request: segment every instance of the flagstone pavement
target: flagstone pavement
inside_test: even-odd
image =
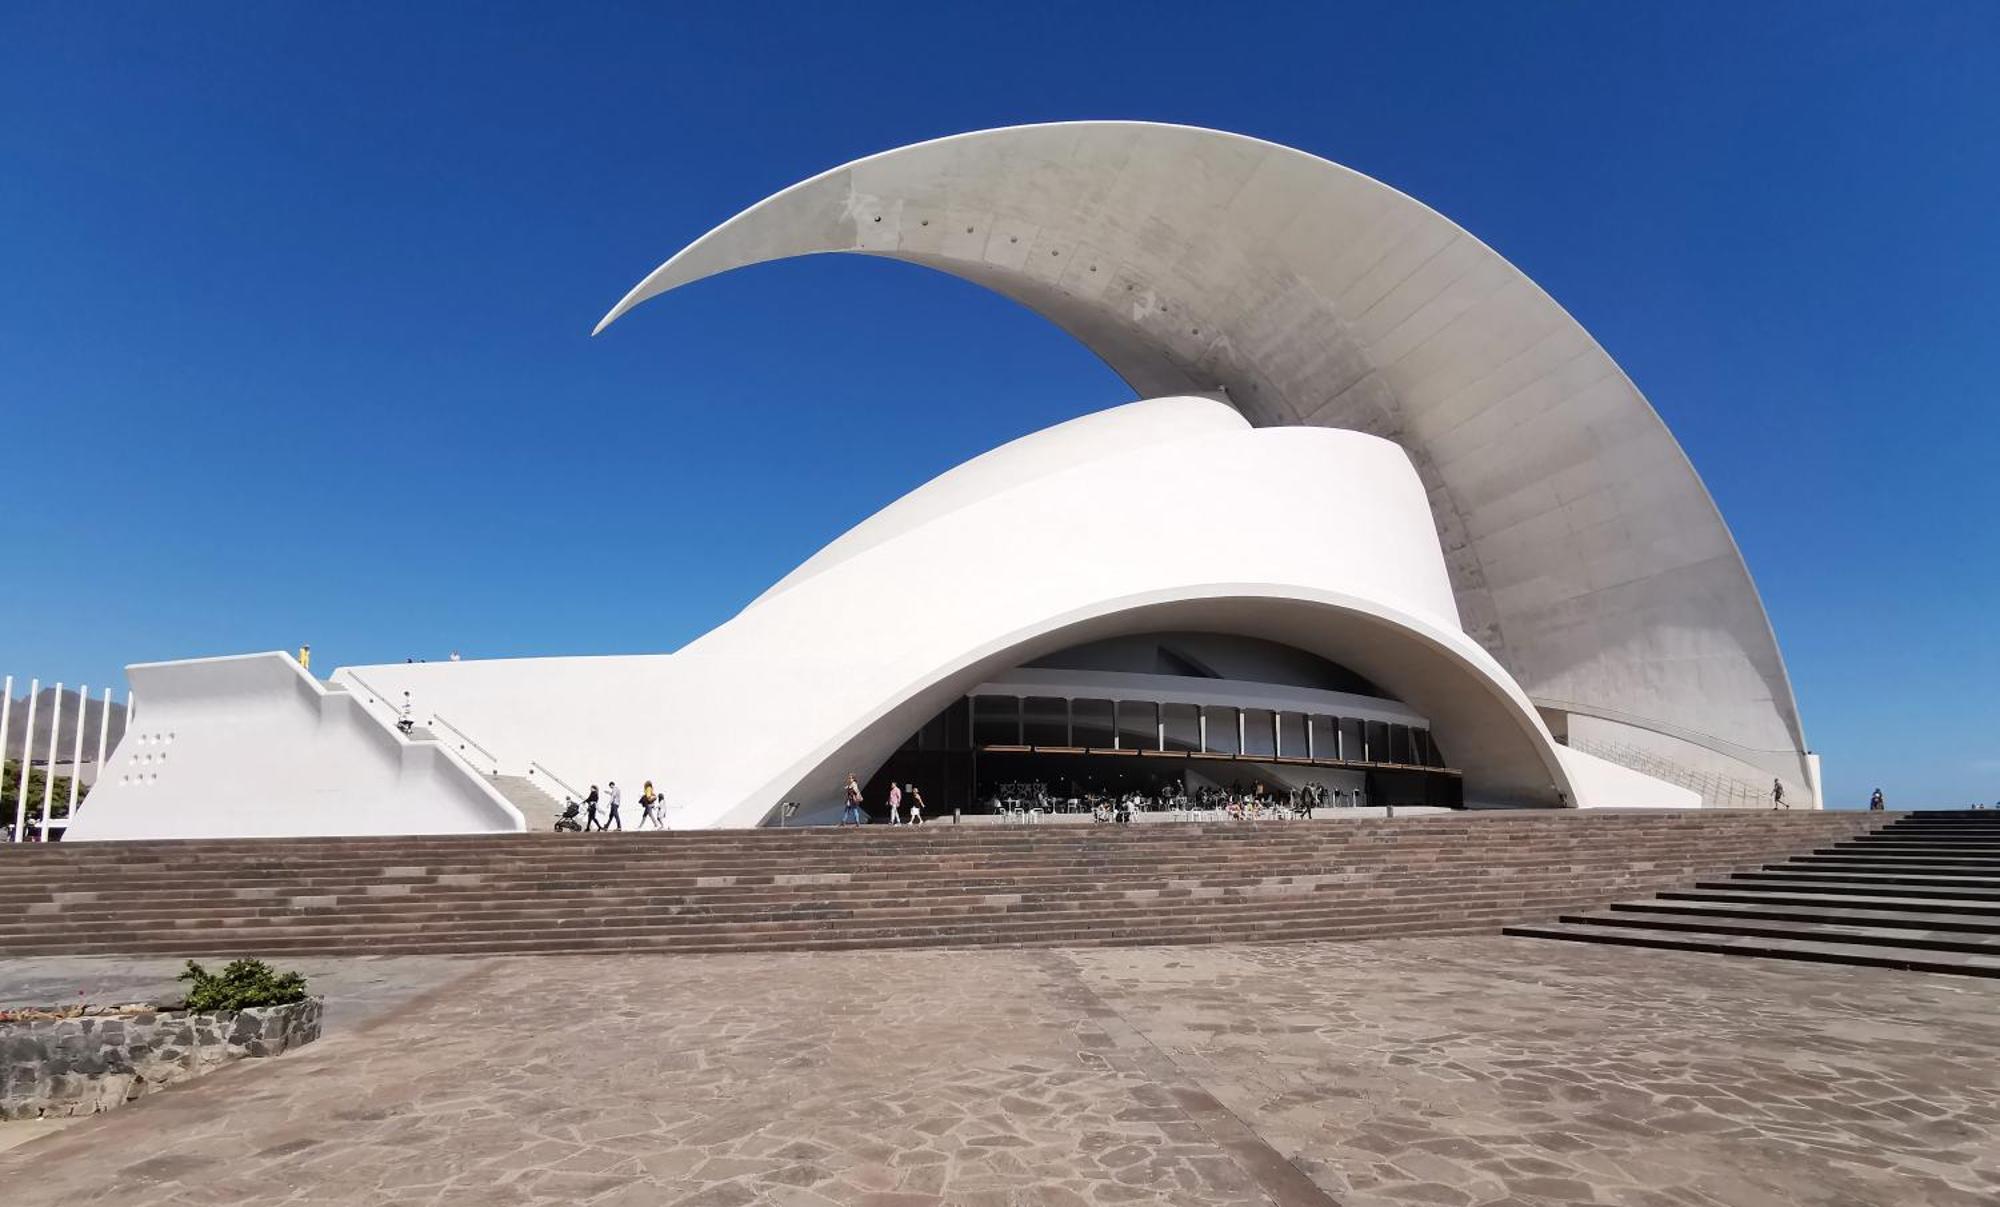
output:
[[[564,1204],[806,1207],[1053,1204],[1621,1205],[1663,1207],[2000,1204],[2000,985],[1980,980],[1489,937],[1357,943],[1171,948],[431,960],[388,976],[361,962],[326,973],[328,986],[366,986],[320,1042],[277,1059],[245,1062],[0,1153],[0,1198],[8,1204]]]

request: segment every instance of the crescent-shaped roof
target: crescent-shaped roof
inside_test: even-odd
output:
[[[1374,433],[1404,446],[1427,487],[1465,629],[1511,672],[1538,706],[1634,724],[1740,756],[1803,751],[1797,708],[1769,622],[1734,540],[1682,450],[1636,387],[1582,327],[1516,267],[1440,214],[1372,178],[1290,147],[1214,130],[1136,122],[1080,122],[1016,127],[958,135],[863,158],[790,187],[725,222],[659,266],[610,311],[599,330],[648,297],[751,263],[824,252],[857,252],[919,263],[986,286],[1040,313],[1091,347],[1143,397],[1221,391],[1254,425],[1325,425]]]

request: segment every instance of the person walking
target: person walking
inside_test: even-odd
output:
[[[311,648],[309,644],[302,644],[299,649],[298,660],[299,664],[303,670],[310,671],[311,653]]]
[[[892,781],[890,785],[887,798],[888,814],[888,824],[895,825],[900,824],[900,808],[903,797],[903,792],[899,785]]]
[[[1872,793],[1868,807],[1870,811],[1884,811],[1886,806],[1883,791],[1878,787]]]
[[[622,821],[620,817],[621,793],[615,781],[610,781],[607,786],[606,799],[608,809],[606,826],[602,827],[608,831],[614,823],[622,833]]]
[[[843,789],[844,806],[840,825],[852,824],[861,825],[865,819],[862,810],[862,793],[853,773],[848,773]]]
[[[585,798],[586,820],[584,831],[588,832],[593,829],[604,829],[598,819],[599,791],[597,786],[593,784]]]
[[[1771,792],[1771,798],[1773,802],[1773,810],[1775,811],[1781,808],[1789,809],[1784,799],[1784,788],[1782,782],[1774,777]]]
[[[414,728],[413,707],[409,691],[404,691],[403,700],[396,725],[399,731],[408,736],[412,734]]]
[[[639,801],[642,809],[642,818],[634,830],[642,830],[650,819],[657,829],[663,830],[664,826],[658,812],[659,798],[655,791],[652,781],[648,780],[644,783]]]
[[[912,783],[908,787],[907,794],[909,801],[909,824],[916,826],[924,824],[923,812],[924,808],[924,802],[920,792],[916,785]]]

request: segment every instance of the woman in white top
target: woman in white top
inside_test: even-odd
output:
[[[889,816],[888,820],[891,825],[900,824],[899,812],[903,794],[900,786],[891,781],[887,798],[887,804]]]

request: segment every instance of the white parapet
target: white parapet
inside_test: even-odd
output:
[[[525,829],[520,811],[434,741],[410,740],[344,692],[315,682],[288,654],[272,653],[136,665],[128,669],[135,690],[144,693],[149,704],[143,721],[129,727],[67,830],[68,840],[501,832]]]

